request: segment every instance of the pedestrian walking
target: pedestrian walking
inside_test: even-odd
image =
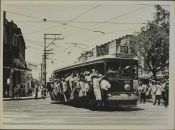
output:
[[[147,86],[145,83],[141,86],[141,103],[145,103],[146,99]]]
[[[158,105],[160,105],[161,96],[162,92],[162,86],[160,85],[160,81],[157,81],[156,89],[155,96],[154,106],[157,102],[158,100]]]
[[[39,99],[38,98],[39,87],[36,83],[35,88],[35,99]]]
[[[42,87],[41,94],[43,101],[46,97],[46,92],[47,94],[46,89],[44,85]]]
[[[166,91],[167,87],[166,82],[167,81],[163,80],[161,86],[162,84],[162,98],[165,103],[166,97]]]
[[[154,80],[152,80],[151,93],[152,102],[154,105],[155,100],[156,88],[156,81]]]
[[[139,101],[141,104],[141,95],[142,87],[142,83],[140,82],[139,81],[137,90],[138,94]]]
[[[20,99],[20,95],[21,91],[20,90],[20,86],[21,86],[19,82],[14,89],[14,98],[17,97],[17,99]]]
[[[168,106],[169,98],[169,81],[166,81],[165,90],[165,96],[164,103],[165,107]]]

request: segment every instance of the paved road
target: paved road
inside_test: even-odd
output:
[[[51,103],[50,99],[44,100],[41,99],[37,100],[30,100],[8,101],[4,101],[3,127],[8,129],[13,128],[21,129],[24,128],[49,128],[47,129],[54,128],[65,128],[69,126],[71,128],[79,126],[82,128],[89,126],[88,128],[93,128],[99,126],[103,128],[107,128],[111,126],[131,126],[129,125],[139,126],[143,125],[150,126],[152,125],[157,126],[166,126],[168,123],[168,109],[161,105],[159,106],[154,106],[150,103],[140,104],[136,107],[130,108],[120,108],[110,109],[102,111],[95,111],[84,108],[79,108],[62,104],[55,103]]]

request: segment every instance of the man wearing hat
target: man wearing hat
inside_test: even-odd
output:
[[[102,100],[101,96],[100,83],[101,77],[104,75],[102,75],[97,72],[92,78],[94,91],[94,95],[95,95],[97,103],[97,106],[100,106],[101,104],[101,100]]]
[[[100,84],[101,89],[102,93],[102,101],[103,105],[102,103],[103,106],[107,105],[107,92],[110,87],[111,89],[111,85],[108,80],[107,76],[103,76],[101,81]]]

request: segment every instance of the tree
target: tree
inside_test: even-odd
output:
[[[137,57],[141,58],[143,57],[144,58],[145,66],[148,71],[152,72],[153,77],[156,81],[156,77],[157,73],[165,69],[169,64],[169,12],[161,7],[160,5],[156,5],[155,8],[156,8],[156,12],[154,16],[154,20],[150,22],[148,22],[146,26],[141,29],[141,32],[138,33],[130,38],[131,46],[131,50]]]

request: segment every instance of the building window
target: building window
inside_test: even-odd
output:
[[[120,52],[128,53],[128,46],[120,46]]]

